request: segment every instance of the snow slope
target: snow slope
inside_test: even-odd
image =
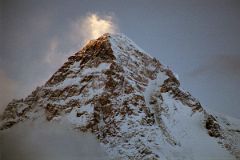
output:
[[[205,110],[198,101],[187,92],[180,88],[180,83],[175,75],[171,70],[164,66],[157,60],[146,53],[127,37],[121,34],[105,34],[95,40],[90,41],[83,49],[72,56],[64,64],[48,81],[45,85],[39,87],[30,95],[26,98],[21,100],[15,100],[10,103],[1,118],[1,129],[4,130],[10,128],[16,124],[21,125],[21,121],[36,121],[44,117],[48,123],[57,122],[68,122],[72,128],[85,132],[91,132],[101,143],[102,148],[106,151],[110,159],[156,159],[167,160],[171,159],[186,160],[212,160],[217,159],[232,160],[240,158],[240,120],[233,119],[222,115],[216,115]]]

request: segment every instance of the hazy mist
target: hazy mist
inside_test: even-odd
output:
[[[89,133],[85,133],[79,132],[75,130],[70,129],[67,125],[61,123],[37,122],[29,122],[27,121],[18,126],[17,125],[10,129],[0,132],[0,160],[80,160],[106,160],[108,159],[105,153],[96,138]]]

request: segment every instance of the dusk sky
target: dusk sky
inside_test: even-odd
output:
[[[36,87],[44,84],[50,77],[67,59],[67,57],[80,50],[83,45],[89,40],[95,38],[105,32],[122,33],[126,35],[147,52],[158,59],[162,63],[170,68],[179,75],[182,88],[188,91],[201,102],[204,108],[229,115],[235,117],[240,118],[240,18],[240,0],[133,0],[129,1],[125,0],[50,0],[0,0],[0,108],[0,113],[13,98],[24,98],[33,91]]]

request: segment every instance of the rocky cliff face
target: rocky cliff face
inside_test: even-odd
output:
[[[37,120],[44,117],[47,122],[56,121],[68,121],[70,125],[82,132],[91,132],[97,137],[108,154],[111,159],[177,159],[208,159],[213,157],[218,158],[223,157],[229,159],[240,158],[240,134],[238,121],[230,122],[229,118],[221,117],[209,114],[194,97],[180,88],[180,84],[173,72],[164,66],[157,60],[144,52],[133,42],[123,35],[105,34],[99,38],[91,41],[80,51],[68,58],[68,61],[41,87],[39,87],[34,91],[27,98],[19,100],[13,100],[7,107],[1,118],[1,130],[10,128],[16,124],[20,125],[21,121]]]

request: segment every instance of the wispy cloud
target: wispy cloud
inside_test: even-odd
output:
[[[53,39],[50,43],[48,47],[47,53],[45,57],[44,61],[48,63],[53,63],[55,58],[58,57],[57,54],[58,50],[57,52],[58,46],[59,44],[57,39]]]
[[[71,40],[75,43],[78,43],[82,45],[87,43],[89,40],[98,38],[100,36],[105,33],[115,33],[119,30],[117,24],[116,26],[116,21],[113,16],[107,15],[101,15],[94,13],[89,13],[88,15],[73,22],[71,28],[72,28],[70,36]]]

